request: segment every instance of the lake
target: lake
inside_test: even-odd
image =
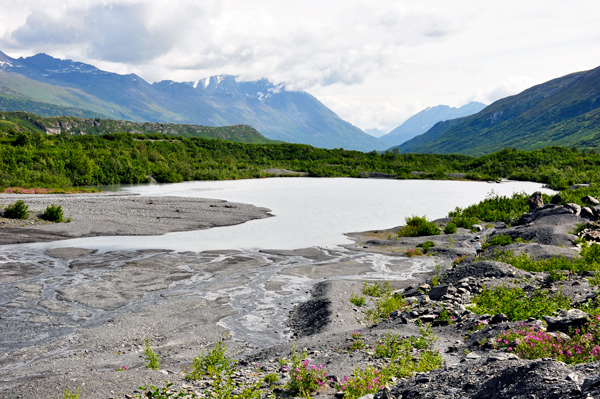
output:
[[[332,178],[269,178],[263,179],[224,181],[200,181],[169,184],[140,185],[121,187],[119,191],[146,196],[177,196],[221,199],[233,202],[249,203],[257,206],[269,208],[275,217],[247,222],[239,225],[187,232],[171,233],[159,236],[132,236],[83,238],[38,245],[46,247],[79,247],[111,250],[153,249],[157,248],[181,251],[199,251],[215,249],[258,249],[262,248],[295,249],[315,246],[328,247],[352,243],[343,233],[388,228],[404,224],[405,218],[412,215],[425,216],[429,219],[444,217],[457,206],[464,207],[479,202],[492,192],[509,196],[516,192],[530,193],[540,191],[551,194],[552,190],[543,188],[540,183],[507,181],[500,183],[453,181]]]

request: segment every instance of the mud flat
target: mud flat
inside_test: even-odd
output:
[[[0,245],[35,242],[44,242],[83,237],[132,235],[159,235],[171,232],[190,231],[237,224],[251,220],[260,219],[272,216],[269,209],[257,207],[249,204],[233,203],[220,200],[178,197],[146,197],[106,193],[81,195],[0,195],[0,206],[5,206],[19,199],[24,200],[32,212],[32,218],[22,221],[0,218]],[[65,218],[72,218],[70,223],[49,223],[39,219],[45,208],[52,204],[63,206]]]

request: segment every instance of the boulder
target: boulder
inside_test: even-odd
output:
[[[569,203],[564,205],[565,208],[569,209],[571,213],[577,216],[578,215],[580,215],[581,211],[581,206],[577,204],[573,203]]]
[[[593,205],[600,205],[600,201],[597,199],[593,197],[588,195],[589,196],[585,196],[581,199],[583,203]]]
[[[570,190],[577,190],[575,189],[590,187],[590,184],[573,184],[567,189]]]
[[[501,313],[500,313],[493,316],[490,322],[490,324],[498,324],[504,322],[509,321],[509,319],[505,314]]]
[[[482,225],[478,224],[475,224],[471,226],[471,229],[480,232],[478,231],[482,231],[484,229]]]
[[[558,205],[562,199],[563,198],[559,195],[561,194],[557,194],[555,195],[554,195],[551,201],[552,204]]]
[[[589,207],[585,207],[581,208],[580,216],[583,218],[586,218],[592,220],[596,219],[596,216],[593,210]]]
[[[544,206],[544,204],[542,194],[540,191],[536,191],[529,197],[528,202],[531,211],[540,207]]]
[[[565,333],[569,331],[569,328],[577,328],[583,326],[588,323],[590,318],[589,314],[578,309],[571,309],[567,311],[561,311],[556,317],[544,316],[544,319],[548,325],[547,331],[551,332],[556,331],[565,332]]]
[[[579,208],[580,213],[580,207],[575,204],[569,204],[562,206],[557,206],[553,204],[548,204],[544,206],[536,209],[531,213],[531,223],[543,217],[556,215],[573,214],[575,213],[574,208],[566,205],[574,205]]]
[[[438,300],[442,298],[444,296],[448,294],[453,294],[457,291],[455,287],[451,284],[446,284],[442,285],[439,285],[431,289],[428,294],[429,298],[433,300]]]

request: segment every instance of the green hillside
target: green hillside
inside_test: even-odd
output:
[[[135,122],[95,118],[91,119],[85,119],[67,116],[49,117],[48,118],[24,112],[0,112],[0,126],[8,130],[35,132],[53,135],[64,133],[72,135],[95,135],[121,133],[161,134],[176,136],[226,140],[238,142],[255,143],[275,143],[275,141],[267,139],[252,127],[245,125],[226,126],[222,127],[145,122]]]
[[[560,146],[593,149],[600,149],[600,67],[593,70],[575,73],[533,87],[519,94],[499,100],[475,115],[438,123],[427,132],[399,146],[398,151],[403,152],[454,153],[478,155],[494,152],[506,147],[528,150],[538,149],[550,146]]]

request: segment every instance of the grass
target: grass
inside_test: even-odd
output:
[[[401,295],[397,294],[386,293],[375,302],[375,309],[367,309],[365,312],[365,316],[368,323],[372,325],[389,316],[390,313],[396,310],[400,310],[406,307],[407,303]]]
[[[495,246],[503,246],[510,245],[514,243],[523,243],[523,240],[519,237],[513,240],[512,236],[506,235],[496,235],[482,243],[482,248],[485,249]]]
[[[345,376],[336,387],[344,393],[344,399],[355,399],[370,393],[374,393],[378,391],[395,378],[404,378],[412,376],[417,372],[426,372],[441,367],[443,361],[441,356],[433,346],[437,339],[430,325],[420,326],[420,336],[408,338],[401,338],[397,335],[390,333],[386,334],[382,340],[378,341],[373,351],[373,356],[379,358],[390,360],[379,369],[368,365],[363,370],[356,368],[352,377]]]
[[[381,297],[391,293],[392,289],[388,281],[382,283],[378,282],[368,283],[370,282],[365,281],[363,285],[363,294],[372,297]]]
[[[559,309],[570,308],[571,301],[567,296],[559,292],[552,295],[548,290],[539,290],[530,294],[518,287],[508,287],[504,285],[490,289],[484,288],[480,293],[472,298],[472,303],[476,305],[472,309],[472,312],[480,314],[493,314],[504,313],[512,321],[526,320],[531,317],[542,319],[543,316],[551,316],[556,315]]]
[[[424,253],[421,249],[417,248],[413,249],[414,248],[410,248],[402,254],[408,257],[423,256],[424,254]]]
[[[152,349],[151,344],[147,337],[144,341],[145,346],[144,347],[144,351],[143,358],[146,362],[146,368],[154,370],[158,370],[160,366],[160,360],[158,354]]]
[[[63,395],[63,399],[79,399],[80,397],[80,389],[78,386],[75,393],[71,393],[71,391],[67,389],[64,390]]]
[[[425,217],[412,216],[406,218],[406,225],[404,226],[396,233],[398,237],[409,237],[430,236],[437,235],[441,234],[439,227],[435,224],[427,220]]]
[[[511,251],[496,251],[491,255],[492,259],[506,263],[524,271],[535,272],[560,271],[561,270],[569,271],[573,273],[582,273],[588,271],[600,271],[600,245],[589,245],[584,242],[579,255],[573,258],[569,258],[562,256],[556,256],[545,259],[537,259],[524,253],[516,255]]]

